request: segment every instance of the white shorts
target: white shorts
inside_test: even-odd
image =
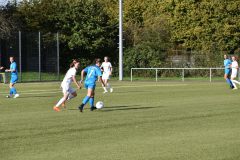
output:
[[[231,77],[232,78],[236,78],[237,76],[237,70],[232,70]]]
[[[107,73],[103,72],[102,79],[106,79],[104,80],[109,79],[110,79],[110,73]]]
[[[72,88],[69,84],[61,84],[62,92],[65,94],[71,94],[75,92],[76,92],[76,90]]]

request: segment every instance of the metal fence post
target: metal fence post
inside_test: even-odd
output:
[[[158,70],[156,68],[156,83],[158,80]]]
[[[22,51],[21,53],[22,48],[20,47],[22,47],[21,42],[21,31],[19,31],[19,72],[20,76],[19,77],[21,83],[22,81]]]
[[[212,82],[212,69],[210,67],[210,82]]]
[[[131,83],[133,81],[132,76],[132,71],[133,69],[131,67]]]
[[[182,71],[182,81],[184,82],[185,81],[185,77],[183,76],[185,76],[185,72],[183,68]]]
[[[60,66],[59,59],[59,34],[57,31],[57,68],[58,80],[60,80],[60,67],[59,64]]]
[[[41,81],[41,34],[39,30],[39,81]]]

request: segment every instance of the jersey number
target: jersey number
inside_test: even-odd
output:
[[[90,78],[94,71],[93,69],[92,69],[89,74],[88,77],[89,78]]]

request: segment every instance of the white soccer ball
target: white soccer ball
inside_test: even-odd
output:
[[[96,104],[96,108],[98,109],[102,109],[104,107],[104,103],[102,101],[98,101]]]

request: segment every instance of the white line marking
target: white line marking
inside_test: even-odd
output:
[[[34,95],[40,94],[38,95],[43,94],[53,94],[62,92],[61,89],[53,89],[49,90],[28,90],[20,91],[19,94],[22,95],[31,95],[36,94]],[[185,86],[188,84],[162,84],[158,85],[160,84],[157,84],[153,85],[141,85],[125,86],[117,86],[112,88],[132,88],[147,87],[172,87],[181,86]],[[0,92],[0,95],[5,95],[9,93],[6,92]],[[95,87],[98,89],[103,88],[99,86],[100,87]]]
[[[144,85],[130,86],[126,86],[112,87],[115,88],[131,88],[146,87],[170,87],[181,86],[185,86],[188,84],[164,84],[166,85],[162,84],[161,85],[155,84],[157,85]]]

